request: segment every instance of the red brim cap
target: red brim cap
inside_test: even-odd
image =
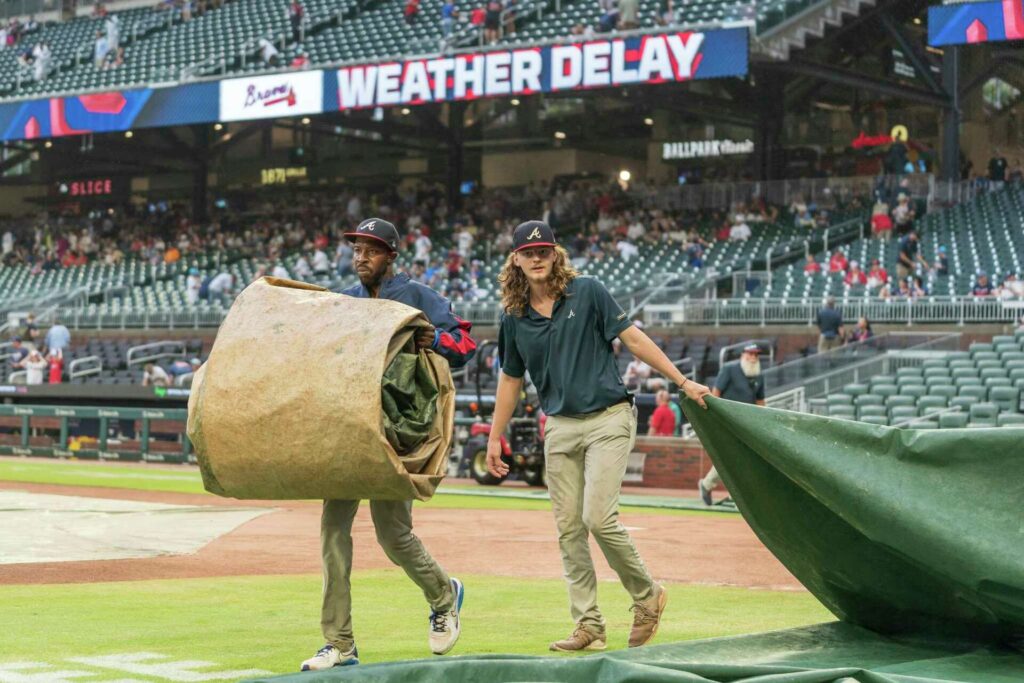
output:
[[[525,244],[512,250],[516,252],[529,248],[545,246],[550,247],[556,247],[557,244],[550,242],[536,242]]]
[[[375,235],[355,232],[348,232],[342,234],[348,241],[353,242],[360,237],[373,239],[378,241],[385,245],[390,251],[394,251],[391,246],[386,240]]]

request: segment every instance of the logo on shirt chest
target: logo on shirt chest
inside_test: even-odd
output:
[[[574,317],[575,316],[575,312],[571,307],[567,319],[570,319]]]

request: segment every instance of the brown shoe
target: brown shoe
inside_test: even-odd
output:
[[[604,632],[595,633],[580,625],[577,625],[573,632],[568,638],[554,642],[550,645],[549,649],[553,651],[566,652],[577,652],[585,650],[606,650],[606,641]]]
[[[634,619],[628,642],[630,648],[643,646],[653,639],[657,631],[667,600],[667,592],[662,585],[655,584],[653,596],[643,602],[636,602],[631,608],[634,612]]]

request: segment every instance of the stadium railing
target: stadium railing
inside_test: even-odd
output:
[[[113,407],[40,406],[28,405],[0,405],[0,429],[11,430],[0,434],[0,454],[23,456],[45,456],[63,458],[167,462],[195,462],[190,441],[183,434],[188,411],[184,409],[152,409]],[[115,440],[108,437],[108,429],[112,421],[131,421],[131,429],[138,436],[134,439]],[[73,432],[97,435],[90,440],[78,438],[71,440]],[[151,437],[156,433],[176,436],[176,440],[158,440]],[[58,432],[56,439],[41,437],[38,433],[43,431]]]
[[[915,299],[882,299],[874,298],[843,301],[839,303],[845,319],[851,322],[863,316],[873,323],[905,324],[952,323],[962,326],[969,323],[1015,323],[1024,311],[1024,301],[972,296],[948,297],[923,297]],[[805,324],[812,327],[823,302],[819,300],[750,299],[689,300],[673,304],[653,304],[646,307],[643,315],[645,324],[671,326],[689,324],[721,326],[728,325]]]

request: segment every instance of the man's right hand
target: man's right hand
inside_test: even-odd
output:
[[[501,460],[502,448],[500,441],[488,440],[486,461],[488,472],[493,476],[502,478],[508,475],[509,471],[509,467],[505,462]]]

